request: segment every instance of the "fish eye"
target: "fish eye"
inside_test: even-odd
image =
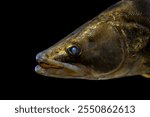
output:
[[[67,50],[70,55],[75,56],[79,56],[81,52],[81,50],[78,46],[72,45],[74,46],[69,47]]]

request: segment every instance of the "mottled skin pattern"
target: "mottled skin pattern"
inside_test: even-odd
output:
[[[79,28],[59,42],[53,46],[42,52],[37,55],[36,58],[39,64],[35,69],[36,72],[43,75],[51,77],[68,78],[79,78],[93,80],[100,80],[116,78],[128,76],[138,75],[142,75],[149,78],[150,70],[150,10],[149,8],[150,4],[149,0],[123,0],[113,6],[109,8],[99,15]],[[79,56],[73,56],[68,53],[67,49],[72,46],[77,46],[81,50]]]

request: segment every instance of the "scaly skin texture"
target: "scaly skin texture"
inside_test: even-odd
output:
[[[79,28],[59,42],[53,46],[39,53],[36,58],[39,64],[35,69],[36,72],[45,76],[53,77],[66,78],[79,78],[93,80],[102,80],[123,77],[127,76],[140,75],[147,77],[149,77],[150,71],[150,11],[150,7],[149,9],[150,4],[149,0],[123,0],[114,5],[103,12],[96,17]],[[70,52],[69,48],[72,48],[76,50]],[[76,56],[72,54],[77,53]]]

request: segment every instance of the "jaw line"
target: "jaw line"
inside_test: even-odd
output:
[[[76,65],[75,65],[68,63],[60,62],[55,60],[49,59],[45,62],[50,65],[50,69],[54,67],[51,67],[51,65],[58,67],[58,69],[67,69],[72,71],[77,72],[81,70],[81,68]]]
[[[80,71],[76,72],[78,71],[74,72],[75,71],[71,72],[73,71],[66,73],[66,69],[65,71],[62,67],[62,69],[57,69],[53,68],[45,69],[43,68],[39,65],[38,64],[35,68],[36,73],[40,74],[41,75],[49,77],[62,78],[84,78],[85,75],[82,71],[78,72]],[[61,72],[59,75],[58,72]]]
[[[84,77],[85,73],[85,71],[82,67],[84,66],[69,64],[71,63],[65,63],[50,59],[49,60],[45,60],[42,62],[46,62],[45,63],[50,65],[50,67],[49,68],[45,68],[39,65],[38,64],[35,68],[35,71],[39,74],[46,76],[58,77],[62,77],[67,78],[68,76],[68,78],[72,77],[76,78],[74,77]],[[61,74],[57,74],[58,72],[63,73]],[[58,68],[55,68],[56,67]]]

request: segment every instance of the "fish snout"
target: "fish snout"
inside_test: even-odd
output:
[[[40,53],[36,55],[36,60],[40,66],[41,67],[47,69],[53,68],[58,69],[59,69],[63,67],[63,64],[62,63],[52,59],[48,58],[48,55],[44,52],[40,52]]]
[[[48,58],[44,52],[41,52],[36,55],[36,60],[41,67],[46,68],[48,69],[50,66],[48,62]]]
[[[37,54],[36,57],[36,61],[39,63],[44,61],[49,58],[46,57],[46,54],[42,52],[41,52]]]

